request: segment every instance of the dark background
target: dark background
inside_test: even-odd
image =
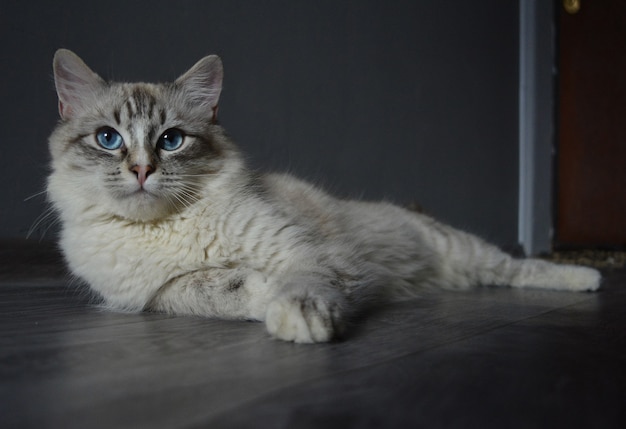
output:
[[[430,213],[451,224],[479,234],[503,246],[517,243],[518,159],[518,2],[497,0],[323,1],[123,1],[87,2],[80,0],[58,2],[2,0],[0,7],[1,84],[0,195],[0,238],[24,237],[45,208],[44,195],[26,199],[44,189],[48,163],[47,138],[58,117],[50,62],[57,47],[72,49],[105,79],[158,81],[173,80],[205,54],[218,53],[225,63],[225,80],[220,109],[221,122],[249,156],[254,167],[289,171],[327,187],[339,195],[404,203],[419,202]],[[46,222],[33,233],[38,239],[45,229]]]

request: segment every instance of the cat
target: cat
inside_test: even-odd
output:
[[[60,120],[50,137],[51,169],[47,184],[48,198],[61,221],[60,246],[72,274],[86,282],[111,309],[136,312],[151,311],[222,318],[265,321],[267,331],[275,338],[302,343],[323,342],[341,338],[357,313],[383,300],[412,293],[422,286],[464,289],[481,284],[590,292],[599,288],[601,275],[592,268],[556,265],[542,260],[515,259],[477,237],[393,204],[339,199],[288,174],[261,174],[247,168],[241,154],[216,119],[224,72],[220,58],[214,55],[203,58],[174,82],[161,84],[106,82],[70,50],[59,49],[54,56],[53,66]]]

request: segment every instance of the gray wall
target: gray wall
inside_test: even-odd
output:
[[[104,77],[121,80],[171,80],[208,52],[221,55],[225,65],[225,83],[220,111],[221,121],[248,154],[254,167],[287,170],[322,184],[337,194],[405,203],[417,200],[427,211],[456,226],[472,231],[505,246],[517,242],[518,155],[517,140],[518,84],[518,2],[497,0],[323,1],[125,1],[87,2],[80,0],[57,2],[3,0],[0,23],[2,106],[0,156],[0,237],[23,237],[45,207],[43,195],[23,201],[43,189],[48,159],[46,139],[58,116],[50,66],[54,51],[61,46],[74,50]]]

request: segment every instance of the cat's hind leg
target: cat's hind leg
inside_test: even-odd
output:
[[[570,265],[560,265],[537,259],[515,259],[494,246],[473,235],[439,224],[434,228],[429,231],[433,248],[439,256],[439,280],[442,285],[448,285],[466,287],[480,285],[489,285],[510,286],[518,288],[535,288],[570,291],[595,291],[600,287],[601,275],[596,269]]]

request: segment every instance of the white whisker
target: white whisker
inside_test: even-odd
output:
[[[192,174],[180,174],[176,173],[176,177],[205,177],[214,176],[217,174],[215,173],[210,173]]]
[[[43,191],[38,192],[28,197],[23,200],[25,202],[35,198],[39,196],[47,194],[47,190],[43,190]]]
[[[27,233],[26,238],[30,238],[35,231],[44,223],[50,221],[46,227],[41,235],[43,237],[52,226],[59,222],[59,219],[55,216],[56,212],[52,207],[47,207],[45,211],[36,218],[33,224],[29,229]]]
[[[60,219],[58,217],[54,217],[51,222],[49,222],[47,227],[45,228],[41,234],[41,239],[43,239],[51,228],[56,225],[60,223]]]
[[[191,202],[186,199],[181,195],[175,193],[171,195],[185,208],[189,208],[191,206]]]

